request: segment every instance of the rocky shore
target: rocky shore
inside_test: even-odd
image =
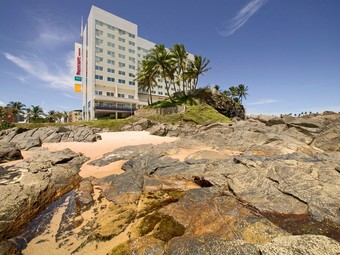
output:
[[[20,254],[15,248],[23,249],[23,254],[77,254],[245,254],[340,254],[340,114],[331,114],[306,118],[285,117],[281,118],[262,116],[228,124],[214,124],[199,126],[159,124],[144,120],[125,127],[124,130],[147,130],[154,135],[182,137],[175,142],[157,145],[142,145],[121,147],[89,163],[100,168],[121,160],[125,161],[122,167],[125,173],[99,178],[91,177],[80,179],[78,171],[85,158],[68,150],[53,153],[47,151],[39,157],[28,159],[16,165],[0,168],[0,200],[5,206],[0,209],[1,238],[0,249],[4,250],[3,254]],[[41,227],[35,236],[27,234],[38,227],[36,223],[28,224],[37,214],[47,215],[47,211],[41,214],[41,210],[61,196],[58,207],[49,210],[50,222]],[[0,139],[14,142],[11,132],[0,135]],[[22,132],[21,137],[29,137]]]

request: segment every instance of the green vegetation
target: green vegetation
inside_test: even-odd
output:
[[[187,53],[183,44],[174,44],[172,49],[168,50],[164,45],[157,45],[147,54],[145,59],[141,63],[137,75],[136,81],[138,81],[138,85],[141,90],[148,93],[148,104],[152,104],[152,95],[153,87],[158,85],[156,79],[164,81],[167,94],[171,102],[174,101],[170,89],[175,92],[181,92],[185,96],[187,92],[196,90],[199,76],[203,74],[210,69],[208,66],[210,61],[195,54],[194,59],[189,59]]]
[[[182,113],[178,113],[166,115],[156,115],[148,117],[151,121],[171,124],[186,123],[191,123],[203,125],[213,123],[226,123],[231,122],[229,118],[221,114],[216,110],[212,107],[206,104],[200,104],[198,105],[186,106],[186,112]]]

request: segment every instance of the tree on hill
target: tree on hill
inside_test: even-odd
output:
[[[197,88],[199,76],[202,75],[211,68],[208,67],[210,61],[201,56],[195,55],[193,59],[189,59],[188,55],[183,44],[174,44],[173,49],[167,50],[164,45],[157,45],[146,55],[145,59],[141,62],[139,67],[138,76],[144,76],[140,78],[137,76],[138,85],[140,89],[145,90],[150,87],[147,80],[152,81],[153,79],[159,78],[164,81],[169,99],[173,102],[173,99],[170,92],[170,86],[173,85],[173,89],[176,93],[177,87],[185,96],[188,90],[194,90]],[[152,95],[148,96],[151,100]],[[148,89],[149,92],[153,90]]]
[[[162,79],[165,83],[165,86],[170,100],[172,100],[172,98],[170,92],[170,80],[173,80],[173,69],[172,67],[174,63],[173,57],[163,44],[161,45],[156,45],[149,53],[146,58],[148,65],[150,65],[150,72],[154,72],[158,74]]]
[[[137,74],[137,78],[135,79],[138,83],[139,89],[143,90],[142,91],[146,90],[148,93],[148,104],[152,104],[152,93],[153,85],[156,84],[157,70],[153,69],[153,65],[151,63],[144,59],[141,63],[140,67]]]
[[[237,88],[238,100],[239,98],[240,103],[242,103],[242,100],[243,98],[246,99],[246,96],[250,94],[246,93],[248,92],[248,86],[242,85],[244,84],[239,84]]]
[[[174,48],[170,50],[173,58],[174,60],[175,73],[175,77],[177,77],[177,84],[181,85],[180,84],[182,81],[182,90],[185,96],[186,92],[185,93],[186,88],[186,82],[184,73],[186,69],[187,65],[188,55],[183,44],[174,44],[173,47]]]

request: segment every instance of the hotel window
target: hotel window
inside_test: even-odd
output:
[[[103,49],[98,47],[95,48],[96,53],[103,53]]]
[[[164,87],[160,85],[159,86],[158,84],[158,88],[161,89]]]
[[[114,48],[115,46],[115,44],[111,42],[107,42],[107,45],[110,47]]]
[[[135,38],[135,35],[130,33],[129,32],[129,37],[134,38]]]
[[[129,65],[129,68],[134,70],[135,68],[135,66],[133,65]]]
[[[125,39],[120,37],[118,37],[118,39],[119,41],[124,43],[125,41]]]
[[[107,63],[113,65],[115,64],[115,61],[110,59],[109,60],[108,58]]]
[[[123,71],[118,71],[118,74],[121,75],[125,75],[125,72]]]
[[[129,73],[129,77],[134,77],[136,76],[132,73]]]
[[[125,63],[119,62],[119,67],[125,67]]]
[[[158,92],[158,95],[163,95],[163,92]]]
[[[95,32],[97,36],[99,36],[103,35],[103,31],[98,29],[96,29]]]
[[[96,56],[95,58],[96,62],[102,62],[103,60],[103,58],[101,57]]]
[[[120,50],[125,51],[125,47],[119,45],[118,48]]]
[[[118,79],[118,83],[125,84],[125,80],[121,79]]]
[[[125,98],[125,94],[119,93],[118,92],[118,97]]]
[[[134,99],[134,96],[132,95],[128,95],[129,100],[130,99]]]
[[[96,25],[103,26],[103,22],[96,20],[95,23]]]
[[[135,63],[135,58],[131,57],[129,57],[129,60],[134,63]]]
[[[107,33],[107,36],[112,39],[115,39],[115,35],[111,34],[112,33]]]
[[[129,45],[134,46],[135,46],[135,42],[129,41]]]
[[[115,52],[108,50],[107,49],[107,54],[112,57],[115,57]]]
[[[95,94],[96,95],[102,95],[102,91],[97,91],[96,89]]]
[[[106,92],[106,95],[109,96],[114,97],[114,93],[112,92]]]
[[[124,31],[120,29],[118,29],[120,35],[125,35],[125,31]]]
[[[103,44],[103,40],[98,38],[95,39],[96,45],[102,45]]]
[[[107,77],[107,81],[114,82],[115,80],[115,78],[109,77]]]
[[[110,68],[107,68],[107,72],[111,73],[115,73],[115,70]]]
[[[135,50],[131,49],[129,49],[129,53],[135,54]]]
[[[110,25],[107,25],[107,28],[110,30],[115,31],[115,27]]]
[[[103,71],[103,67],[101,66],[97,66],[96,64],[95,69],[95,70],[102,71]]]
[[[99,80],[103,80],[103,76],[101,75],[95,75],[95,79]]]
[[[125,59],[125,55],[121,54],[118,54],[118,57],[122,59]]]
[[[135,85],[135,82],[133,81],[129,81],[129,85]]]

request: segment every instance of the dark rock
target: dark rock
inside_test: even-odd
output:
[[[27,159],[5,170],[11,173],[18,173],[11,179],[5,178],[5,176],[0,176],[1,180],[0,191],[0,239],[13,236],[35,217],[52,202],[78,185],[80,178],[78,174],[80,167],[86,159],[82,156],[73,152],[66,148],[64,151],[54,152],[43,151],[33,158]],[[32,168],[36,168],[32,172]]]
[[[8,241],[0,241],[0,255],[19,255],[23,254],[19,250],[12,242]]]
[[[15,143],[0,142],[0,163],[7,162],[15,160],[22,159],[23,158],[21,153],[20,149],[17,148]]]

